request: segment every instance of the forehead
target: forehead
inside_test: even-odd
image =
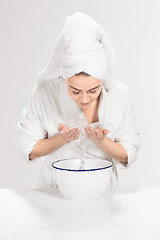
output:
[[[78,75],[80,76],[72,76],[72,77],[65,80],[65,82],[69,85],[74,86],[72,87],[78,88],[84,90],[82,89],[92,88],[96,87],[96,86],[101,84],[101,80],[98,79],[91,76],[84,76]]]

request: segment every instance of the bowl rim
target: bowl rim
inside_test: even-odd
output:
[[[62,168],[54,166],[55,163],[60,162],[66,160],[77,159],[81,159],[79,158],[69,158],[67,159],[63,159],[57,160],[52,163],[52,167],[55,169],[64,171],[77,172],[87,172],[101,170],[109,168],[113,166],[113,162],[107,159],[98,159],[100,160],[107,161],[111,163],[111,165],[109,166],[96,168],[88,169],[72,169]],[[89,159],[95,159],[93,158],[86,158]]]

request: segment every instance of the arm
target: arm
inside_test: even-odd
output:
[[[104,138],[103,140],[97,143],[97,146],[103,150],[107,154],[118,161],[122,163],[127,164],[127,162],[128,158],[127,153],[124,147],[120,144],[116,142],[114,142],[108,138]]]
[[[127,164],[127,160],[128,158],[127,153],[125,149],[121,144],[114,142],[105,136],[110,132],[106,129],[97,129],[99,128],[94,129],[93,127],[87,127],[85,128],[86,136],[89,138],[101,149],[108,155],[120,162]]]
[[[49,138],[45,139],[40,139],[35,145],[32,151],[29,155],[29,160],[33,160],[35,158],[41,157],[46,155],[58,149],[67,143],[69,142],[60,134],[56,134],[58,135],[55,135]]]
[[[17,141],[18,139],[17,149],[18,151],[28,163],[34,162],[38,160],[40,158],[34,156],[44,156],[44,149],[41,144],[44,142],[50,141],[47,139],[48,135],[47,131],[44,127],[43,116],[44,115],[43,111],[45,108],[45,99],[43,91],[42,91],[44,88],[40,86],[33,88],[32,94],[28,102],[28,103],[27,107],[23,109],[21,121],[18,123],[17,128]],[[54,129],[54,123],[53,125],[54,130],[53,128],[54,135],[58,133],[56,127]],[[37,151],[41,148],[42,147],[42,151],[42,152]],[[34,161],[30,161],[30,160],[36,158]]]
[[[28,163],[33,162],[57,149],[61,147],[65,144],[72,140],[76,140],[79,137],[80,133],[77,129],[76,133],[74,129],[69,130],[64,124],[59,124],[58,129],[59,133],[58,133],[55,125],[53,123],[53,132],[55,132],[52,136],[48,138],[48,134],[47,129],[44,128],[43,119],[45,114],[43,111],[45,108],[45,95],[43,91],[43,87],[39,86],[34,88],[31,96],[29,100],[27,108],[24,109],[23,112],[21,121],[17,124],[18,146],[17,146],[19,153],[25,158]],[[34,161],[29,161],[34,159]]]
[[[73,140],[77,140],[80,135],[80,131],[79,130],[74,128],[70,130],[69,131],[68,127],[60,123],[58,127],[59,133],[49,138],[45,139],[40,139],[35,145],[32,151],[29,155],[29,160],[33,160],[35,158],[44,156],[58,149],[67,143]]]
[[[88,137],[98,146],[105,152],[114,159],[116,160],[124,166],[127,167],[129,166],[136,160],[139,149],[141,145],[140,134],[135,112],[135,106],[132,98],[130,94],[127,94],[125,100],[125,104],[123,108],[124,110],[123,114],[123,118],[121,122],[118,130],[113,141],[106,137],[105,138],[105,133],[106,129],[104,130],[96,129],[87,127],[86,130],[87,137]]]

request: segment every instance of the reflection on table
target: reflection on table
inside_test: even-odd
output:
[[[64,199],[58,191],[53,189],[46,190],[26,189],[0,189],[0,239],[5,240],[20,240],[18,239],[29,240],[42,239],[48,240],[52,239],[57,240],[70,240],[89,239],[112,240],[119,240],[123,239],[130,240],[134,239],[137,240],[141,239],[150,240],[160,240],[159,226],[160,212],[160,188],[140,188],[132,189],[122,188],[107,192],[103,198],[98,200],[85,202],[81,201],[73,201]]]

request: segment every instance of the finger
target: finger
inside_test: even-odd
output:
[[[95,139],[97,136],[97,134],[96,129],[92,128],[92,134]]]
[[[89,131],[88,129],[89,133],[90,134],[88,135],[93,136],[94,130],[92,127],[89,127]]]
[[[99,136],[99,129],[97,127],[95,130],[97,136]]]
[[[79,132],[75,130],[75,131],[70,137],[71,140],[77,140],[80,135],[80,132]]]
[[[64,124],[63,131],[67,132],[68,131],[69,133],[70,129],[66,126]]]
[[[78,128],[77,131],[80,135],[81,133],[81,132]]]
[[[87,125],[86,130],[86,134],[89,138],[91,135],[91,131]]]
[[[59,132],[66,136],[70,131],[71,130],[67,130],[63,129]]]
[[[79,138],[80,135],[81,134],[77,132],[73,137],[75,141],[76,140]]]
[[[58,126],[58,131],[59,131],[65,126],[61,123],[59,123]]]
[[[82,133],[78,130],[74,133],[76,134],[74,135],[79,137],[81,134]]]
[[[85,129],[85,134],[88,138],[89,136],[89,134],[88,125]]]
[[[100,137],[104,136],[103,135],[101,130],[97,128],[96,131],[97,135]]]
[[[72,137],[75,133],[76,130],[75,129],[71,129],[69,133],[68,132],[67,136]]]
[[[109,132],[109,130],[107,129],[103,129],[102,133],[105,135],[107,135]]]
[[[63,127],[59,132],[61,133],[59,134],[66,135],[67,133],[67,129],[66,131]]]

